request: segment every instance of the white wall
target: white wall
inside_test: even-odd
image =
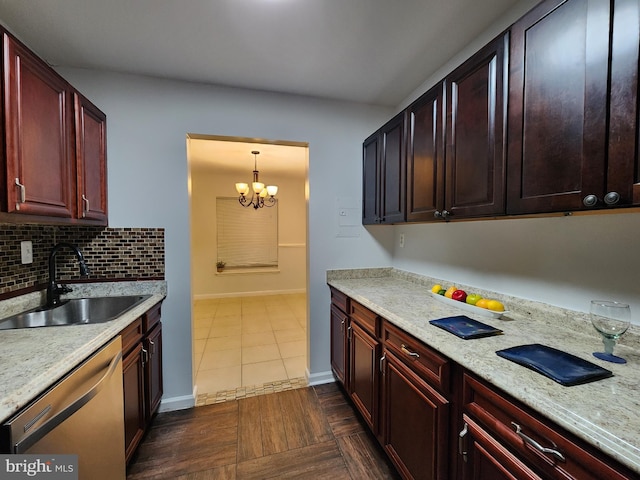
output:
[[[279,175],[269,171],[269,182],[278,185],[278,271],[257,273],[235,272],[229,269],[220,274],[216,274],[217,248],[217,230],[216,197],[237,197],[235,181],[251,181],[251,169],[244,170],[243,175],[218,167],[213,163],[198,162],[193,155],[200,155],[202,149],[188,148],[191,165],[191,222],[192,286],[194,298],[212,298],[248,294],[261,295],[306,292],[306,197],[305,192],[306,178],[305,169],[299,167],[294,175]],[[278,148],[295,149],[302,165],[306,164],[307,151],[305,147],[287,147]],[[260,236],[260,232],[248,229],[245,234]],[[189,140],[189,144],[207,142],[204,140]],[[253,212],[253,208],[249,207],[251,215],[261,215],[261,211]],[[238,210],[243,209],[236,200]]]
[[[640,212],[619,214],[570,216],[564,217],[491,220],[466,222],[395,226],[396,237],[393,264],[398,268],[447,280],[579,311],[588,312],[590,299],[616,300],[631,304],[633,323],[640,324],[640,250],[637,245],[640,234]],[[405,234],[405,248],[399,248],[399,233]]]
[[[329,296],[324,274],[328,268],[387,266],[391,262],[392,230],[370,236],[360,227],[361,236],[353,238],[337,238],[336,198],[353,197],[358,203],[361,195],[361,142],[393,113],[387,109],[304,98],[95,71],[61,68],[60,73],[104,111],[108,119],[107,136],[110,225],[116,227],[165,227],[166,273],[169,292],[163,308],[165,402],[192,394],[189,208],[187,181],[186,134],[192,133],[307,142],[309,146],[309,286],[310,321],[309,370],[313,378],[329,371]]]

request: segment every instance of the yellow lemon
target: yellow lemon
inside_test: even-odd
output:
[[[496,300],[489,300],[487,306],[488,309],[494,311],[498,312],[502,312],[505,311],[504,305],[500,302]]]
[[[432,292],[438,294],[441,289],[442,291],[443,287],[439,284],[437,284],[433,286],[431,290]]]
[[[482,298],[475,303],[475,306],[478,307],[487,309],[488,307],[489,300],[487,299]]]
[[[457,290],[457,287],[455,286],[450,286],[446,291],[444,295],[448,298],[452,298],[453,292]]]

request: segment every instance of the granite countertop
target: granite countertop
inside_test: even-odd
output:
[[[451,285],[450,281],[421,276],[390,268],[353,270],[332,270],[327,272],[327,283],[471,371],[636,472],[640,473],[640,377],[640,327],[632,325],[616,347],[615,353],[627,359],[628,364],[620,365],[601,361],[592,356],[592,352],[603,349],[601,338],[591,325],[587,313],[571,311],[462,285],[457,287],[503,301],[509,312],[499,319],[488,318],[453,307],[439,301],[430,294],[431,286],[437,283]],[[540,374],[495,355],[496,350],[532,343],[539,343],[562,350],[610,370],[614,373],[613,377],[581,385],[565,387]],[[464,340],[428,323],[430,320],[462,314],[503,330],[503,335],[470,340]]]
[[[39,395],[115,336],[124,328],[156,304],[165,298],[167,292],[166,281],[137,281],[135,282],[115,282],[73,285],[73,292],[62,298],[72,298],[125,295],[152,295],[148,299],[114,320],[105,323],[68,326],[33,328],[0,331],[0,419],[4,421]],[[43,304],[41,293],[34,293],[0,302],[0,319]]]

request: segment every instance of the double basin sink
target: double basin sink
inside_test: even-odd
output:
[[[0,320],[0,330],[38,327],[92,324],[108,322],[118,317],[148,299],[151,295],[134,295],[129,296],[92,297],[65,300],[60,305],[50,308],[41,307],[14,315]]]

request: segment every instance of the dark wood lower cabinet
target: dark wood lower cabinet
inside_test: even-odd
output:
[[[383,447],[403,477],[409,479],[424,480],[449,479],[448,459],[448,431],[447,424],[450,414],[448,401],[388,350],[384,349],[383,392]]]
[[[354,403],[373,432],[377,435],[378,429],[377,413],[378,409],[378,397],[379,383],[378,366],[380,355],[380,342],[369,334],[355,322],[351,321],[350,330],[350,370],[348,391]]]
[[[125,457],[128,464],[133,455],[144,434],[146,426],[145,414],[144,375],[144,367],[142,359],[142,344],[138,343],[124,358],[123,363],[123,380],[125,431]]]
[[[463,478],[470,480],[512,480],[517,479],[540,480],[541,478],[492,437],[488,432],[464,415],[465,427],[464,436],[468,436],[467,447],[461,447],[461,450],[467,448],[460,453],[464,456]]]
[[[344,377],[336,376],[347,392],[351,400],[403,478],[409,480],[628,480],[638,478],[636,474],[602,452],[467,370],[424,343],[357,302],[334,290],[332,294],[332,329],[338,348],[331,348],[332,366],[344,364]],[[337,315],[343,308],[349,311],[348,318]],[[348,325],[345,335],[341,335],[341,325]],[[346,342],[346,355],[341,341]]]
[[[163,392],[162,367],[162,325],[160,321],[160,304],[157,304],[121,332],[123,348],[123,377],[125,432],[125,461],[129,463],[159,407]]]
[[[151,332],[147,334],[144,342],[148,357],[145,367],[145,420],[148,424],[157,412],[160,404],[163,392],[162,365],[162,323],[157,323]]]

